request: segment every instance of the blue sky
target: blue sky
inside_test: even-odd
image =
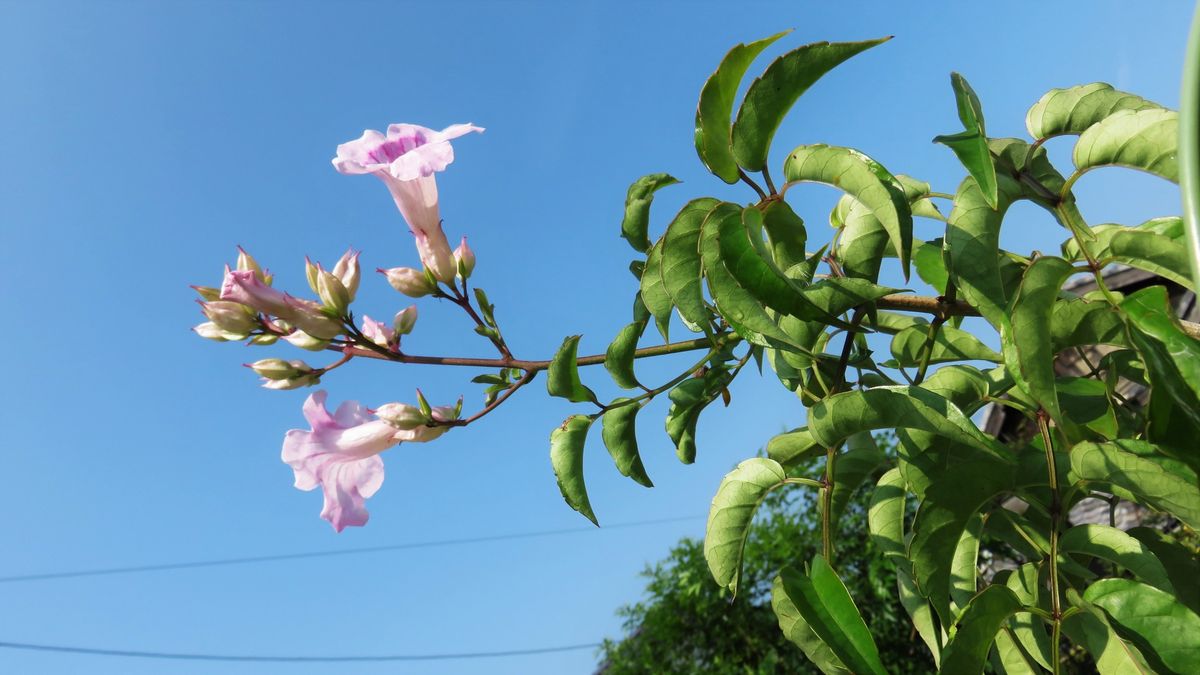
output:
[[[331,263],[350,245],[362,249],[365,267],[415,264],[411,237],[378,181],[338,175],[329,165],[336,144],[396,121],[439,127],[473,121],[488,132],[456,141],[457,161],[439,179],[443,215],[450,237],[467,234],[480,259],[474,281],[487,289],[517,356],[547,359],[565,335],[583,333],[582,352],[599,353],[626,322],[635,285],[626,268],[632,252],[617,235],[625,189],[640,174],[667,170],[685,182],[661,192],[653,210],[655,234],[684,200],[708,194],[747,202],[753,195],[707,176],[692,148],[692,120],[699,87],[730,45],[795,27],[767,56],[813,41],[897,37],[829,74],[804,97],[778,135],[772,165],[796,144],[820,142],[858,147],[890,167],[952,193],[963,173],[950,152],[928,139],[958,130],[948,72],[963,72],[981,97],[991,136],[1024,136],[1024,111],[1048,89],[1101,80],[1175,107],[1190,6],[1182,1],[1006,3],[1002,12],[980,3],[443,3],[179,2],[0,2],[0,145],[10,160],[0,164],[0,321],[7,386],[0,390],[9,517],[1,525],[0,576],[348,548],[584,526],[559,497],[547,458],[547,435],[573,408],[532,385],[486,421],[428,444],[389,450],[385,487],[369,502],[371,524],[336,535],[319,517],[320,495],[297,491],[278,455],[283,432],[301,425],[302,392],[266,392],[239,363],[286,351],[207,343],[187,330],[200,319],[187,284],[214,284],[239,243],[274,271],[281,287],[304,292],[303,255]],[[773,380],[748,372],[734,385],[732,406],[708,412],[701,423],[699,461],[681,467],[661,430],[662,402],[640,414],[643,456],[657,487],[649,491],[618,475],[596,437],[585,461],[592,502],[603,524],[693,516],[695,520],[533,539],[225,567],[0,584],[0,641],[176,652],[311,655],[495,651],[593,642],[620,632],[614,609],[640,595],[638,572],[682,535],[701,535],[706,507],[722,475],[780,430],[802,423],[800,404]],[[0,650],[7,672],[170,673],[590,672],[591,650],[498,660],[324,666],[179,663]],[[354,362],[325,379],[331,400],[406,401],[418,385],[437,403],[467,394],[468,408],[480,404],[471,371]],[[1148,176],[1111,171],[1091,173],[1076,187],[1089,222],[1131,222],[1179,212],[1177,190]],[[488,355],[487,347],[452,308],[427,300],[406,349],[421,354]],[[1054,250],[1064,233],[1033,207],[1017,206],[1003,236],[1007,248]],[[788,196],[818,240],[836,193],[807,185]],[[359,294],[360,311],[385,316],[408,303],[372,274]],[[643,366],[645,381],[666,380],[691,356]],[[617,393],[598,370],[584,375],[604,395]],[[937,236],[927,221],[916,236]]]

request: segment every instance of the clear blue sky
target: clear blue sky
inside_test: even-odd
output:
[[[215,284],[239,242],[277,273],[277,285],[303,292],[303,255],[331,263],[348,246],[361,247],[367,268],[415,263],[411,239],[384,189],[372,178],[339,176],[329,165],[336,144],[396,121],[440,127],[470,121],[489,130],[456,142],[457,160],[439,179],[447,231],[469,235],[480,259],[475,280],[489,291],[514,349],[523,358],[546,358],[566,334],[584,333],[582,351],[599,353],[627,319],[634,281],[625,270],[631,251],[617,235],[625,189],[640,174],[667,170],[685,182],[663,191],[654,209],[655,233],[685,199],[706,194],[750,200],[704,173],[692,149],[692,119],[699,87],[730,45],[793,27],[769,56],[810,41],[897,37],[828,75],[803,99],[777,137],[775,162],[796,143],[825,142],[858,147],[890,167],[952,193],[963,172],[949,151],[929,139],[958,129],[948,72],[963,72],[982,98],[991,134],[1024,136],[1024,112],[1046,89],[1103,80],[1175,107],[1190,2],[1012,2],[994,13],[983,3],[546,3],[176,2],[0,2],[0,233],[0,326],[5,356],[2,414],[6,504],[0,576],[368,546],[586,525],[558,496],[547,457],[547,436],[572,407],[531,386],[485,422],[424,445],[389,450],[385,486],[369,503],[371,523],[337,535],[319,517],[320,495],[296,491],[278,453],[284,430],[301,425],[302,392],[266,392],[239,363],[273,352],[199,341],[187,329],[200,320],[188,283]],[[585,643],[620,634],[614,610],[640,594],[638,572],[682,535],[701,535],[700,520],[486,544],[192,570],[0,584],[0,641],[184,652],[316,655],[488,651]],[[679,466],[660,427],[665,405],[641,413],[644,461],[658,488],[647,490],[618,475],[596,437],[585,462],[593,504],[603,524],[704,514],[721,476],[781,429],[801,423],[799,403],[773,381],[748,373],[734,386],[732,406],[705,414],[697,464]],[[0,670],[35,673],[585,673],[595,664],[592,651],[496,660],[343,666],[181,663],[0,651]],[[405,401],[419,385],[437,402],[466,393],[469,407],[479,404],[471,371],[354,363],[326,379],[331,400]],[[1149,177],[1116,171],[1091,173],[1077,188],[1090,222],[1133,222],[1178,212],[1176,189]],[[405,348],[423,354],[487,355],[487,348],[449,307],[422,301],[420,322]],[[1064,234],[1035,208],[1021,206],[1004,234],[1007,247],[1053,250]],[[811,186],[788,196],[819,238],[835,193]],[[406,303],[373,274],[360,291],[359,309],[384,317]],[[648,381],[667,376],[679,362],[644,369]],[[587,382],[613,395],[600,371]]]

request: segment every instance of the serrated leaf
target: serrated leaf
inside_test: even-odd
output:
[[[977,96],[964,77],[958,73],[951,73],[951,82],[955,94],[958,116],[964,127],[964,131],[951,135],[945,135],[934,138],[934,142],[944,144],[952,150],[980,187],[985,200],[993,209],[998,207],[998,192],[995,166],[989,148],[981,105]]]
[[[1141,542],[1119,529],[1097,524],[1082,524],[1072,527],[1062,534],[1059,541],[1059,550],[1065,553],[1075,553],[1084,555],[1114,563],[1126,569],[1143,582],[1172,594],[1174,589],[1164,568],[1152,551]]]
[[[909,261],[912,245],[912,214],[903,187],[897,179],[880,164],[861,152],[848,148],[824,145],[802,145],[791,151],[784,165],[784,174],[787,181],[813,181],[836,187],[850,194],[870,210],[882,224],[899,257],[904,277],[908,279]]]
[[[710,312],[705,303],[702,292],[702,262],[698,251],[702,225],[706,217],[719,202],[713,198],[704,198],[690,201],[680,211],[670,223],[663,237],[660,271],[662,282],[669,297],[677,307],[682,318],[686,321],[703,326],[708,323]]]
[[[949,325],[942,325],[938,331],[928,360],[931,365],[956,361],[979,360],[998,362],[1002,360],[1001,355],[985,345],[972,334]],[[928,340],[928,327],[911,327],[896,333],[891,344],[891,353],[899,365],[905,367],[912,367],[919,364]]]
[[[1026,126],[1032,137],[1039,140],[1061,135],[1077,135],[1119,110],[1136,110],[1161,107],[1138,96],[1116,90],[1109,84],[1097,82],[1063,89],[1052,89],[1044,95],[1029,110],[1026,117]]]
[[[732,48],[722,60],[717,69],[708,79],[702,88],[697,109],[695,128],[695,145],[701,161],[716,175],[726,182],[732,184],[738,181],[738,166],[733,156],[731,134],[732,106],[740,83],[751,62],[768,46],[790,31],[785,31],[748,44],[739,44]]]
[[[1179,673],[1200,673],[1200,616],[1177,601],[1168,593],[1137,581],[1125,579],[1103,579],[1089,586],[1083,593],[1083,599],[1103,609],[1115,624],[1118,632],[1123,633],[1140,647],[1147,646],[1167,668]]]
[[[645,307],[655,319],[656,326],[665,341],[669,341],[669,325],[673,304],[672,299],[665,288],[661,270],[662,258],[661,240],[649,249],[644,270],[640,282],[640,294]]]
[[[1074,479],[1111,486],[1122,491],[1130,498],[1154,509],[1168,512],[1193,528],[1200,528],[1200,493],[1195,484],[1165,469],[1160,464],[1139,455],[1144,454],[1161,454],[1161,450],[1143,441],[1119,440],[1105,443],[1080,442],[1070,451],[1070,465]]]
[[[1013,592],[1004,586],[992,585],[982,591],[971,600],[957,622],[957,629],[943,651],[939,672],[953,674],[981,673],[996,634],[1012,614],[1020,609],[1021,603]]]
[[[586,415],[573,415],[565,420],[563,424],[552,432],[550,438],[550,458],[561,494],[569,506],[586,517],[598,526],[598,522],[589,501],[583,474],[583,455],[587,432],[593,420]]]
[[[633,322],[622,329],[606,350],[604,365],[616,384],[625,389],[632,389],[641,387],[634,373],[633,366],[638,342],[646,327],[645,322]]]
[[[621,226],[621,236],[626,239],[633,248],[639,252],[646,252],[650,245],[648,237],[649,213],[654,194],[658,189],[673,184],[680,183],[677,179],[665,173],[656,173],[644,176],[632,183],[627,192],[624,215]]]
[[[820,42],[802,46],[776,59],[749,87],[732,128],[733,153],[739,165],[749,171],[761,171],[766,164],[769,149],[774,135],[789,110],[802,94],[826,73],[853,56],[890,39],[886,37],[868,41],[845,43]]]
[[[596,401],[595,393],[581,383],[576,362],[578,344],[580,335],[566,337],[549,365],[547,372],[547,393],[552,396],[565,398],[573,402],[581,402]]]
[[[1009,317],[1002,321],[1000,328],[1005,364],[1016,383],[1060,424],[1064,421],[1055,388],[1054,354],[1050,344],[1050,322],[1054,303],[1063,284],[1073,272],[1072,266],[1063,259],[1054,257],[1038,257],[1026,270],[1017,294],[1012,303]]]
[[[1073,152],[1073,160],[1077,170],[1082,172],[1103,166],[1119,166],[1146,171],[1178,184],[1178,113],[1158,108],[1148,108],[1140,110],[1122,110],[1114,113],[1081,133]]]
[[[784,592],[814,632],[852,673],[886,674],[870,631],[841,580],[821,555],[814,558],[808,575],[792,568],[785,568],[779,572]]]
[[[602,419],[602,440],[614,461],[619,472],[623,475],[646,487],[654,487],[645,470],[639,451],[636,434],[635,419],[640,408],[639,404],[625,404],[605,412]],[[623,403],[630,399],[624,398],[617,398],[610,405]]]
[[[776,575],[772,587],[772,606],[781,630],[786,638],[798,646],[813,663],[826,675],[853,675],[812,629],[789,597],[784,587],[782,577]]]
[[[705,530],[704,554],[714,579],[720,586],[728,588],[736,594],[740,577],[745,544],[755,512],[769,492],[784,485],[787,478],[784,468],[773,460],[765,458],[753,458],[744,461],[722,479],[711,505]]]

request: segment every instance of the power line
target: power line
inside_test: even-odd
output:
[[[9,583],[124,574],[187,569],[350,555],[355,555],[422,548],[429,548],[521,539],[528,539],[596,531],[594,527],[584,527],[522,532],[462,538],[403,543],[369,547],[279,554],[144,565],[29,574],[0,577],[0,583]],[[605,526],[600,530],[623,529],[701,519],[706,516],[694,515],[689,516],[617,523]]]
[[[598,647],[601,643],[592,643],[530,649],[482,652],[402,655],[352,656],[295,656],[203,654],[107,649],[11,642],[0,642],[0,648],[72,654],[172,660],[233,662],[280,662],[303,663],[423,661],[489,658],[535,655],[573,651]]]

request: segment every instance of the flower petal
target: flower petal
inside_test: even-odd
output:
[[[369,514],[365,507],[365,499],[375,493],[382,484],[384,470],[382,461],[377,455],[357,461],[333,463],[329,465],[323,480],[324,503],[321,517],[331,523],[336,532],[341,532],[346,526],[363,526],[368,520]]]
[[[338,172],[345,174],[357,174],[372,173],[384,167],[389,162],[380,162],[372,156],[372,152],[387,140],[384,135],[375,130],[364,130],[363,135],[358,139],[337,146],[336,156],[332,161],[333,165]]]

